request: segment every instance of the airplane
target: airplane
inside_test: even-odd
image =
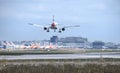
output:
[[[29,25],[31,25],[42,28],[48,32],[50,32],[50,28],[52,31],[53,29],[55,33],[58,28],[58,32],[61,33],[63,30],[64,32],[66,28],[73,27],[80,27],[80,25],[76,25],[68,26],[58,26],[59,24],[55,22],[54,17],[53,15],[53,22],[49,25],[51,26],[43,26],[36,24],[29,23]]]

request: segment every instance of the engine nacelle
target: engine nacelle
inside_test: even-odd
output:
[[[62,28],[62,31],[65,31],[65,28]]]
[[[44,27],[44,30],[47,30],[47,27]]]

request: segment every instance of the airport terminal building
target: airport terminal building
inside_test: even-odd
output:
[[[111,42],[107,42],[107,43],[100,41],[89,42],[87,38],[79,37],[70,37],[58,38],[58,36],[54,36],[49,39],[51,40],[40,40],[26,41],[0,41],[0,48],[3,49],[9,49],[7,48],[12,49],[35,49],[50,48],[69,48],[67,49],[72,48],[88,49],[99,49],[103,48],[108,49],[120,49],[120,44],[116,44]]]

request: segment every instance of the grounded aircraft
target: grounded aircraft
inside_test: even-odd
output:
[[[36,24],[28,23],[31,25],[42,28],[48,32],[50,31],[50,29],[54,30],[54,33],[58,28],[58,32],[61,33],[63,30],[64,32],[66,28],[73,27],[79,27],[80,25],[67,26],[58,26],[59,24],[54,21],[54,15],[53,17],[53,21],[50,26],[43,26]]]

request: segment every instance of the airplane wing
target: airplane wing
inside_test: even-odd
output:
[[[45,31],[46,29],[48,33],[49,32],[50,26],[43,26],[36,24],[29,23],[29,25],[32,25],[36,27],[43,28]]]
[[[47,26],[43,26],[36,24],[28,23],[30,25],[34,25],[32,26],[43,28]]]
[[[33,25],[33,26],[41,28],[46,28],[44,27],[49,28],[50,28],[50,26],[44,25],[45,26],[36,24],[28,23],[29,25]]]
[[[69,26],[61,26],[64,28],[75,27],[80,27],[80,25],[73,25]]]
[[[63,26],[58,28],[60,30],[57,32],[61,33],[61,31],[65,31],[66,28],[75,27],[80,27],[80,25],[71,25],[67,26]]]

